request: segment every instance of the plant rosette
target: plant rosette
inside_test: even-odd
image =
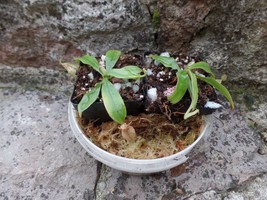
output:
[[[127,114],[132,115],[137,115],[141,112],[143,112],[143,101],[144,99],[142,78],[144,75],[144,71],[135,65],[140,65],[141,61],[140,57],[136,55],[121,55],[121,52],[116,50],[111,50],[99,58],[98,59],[90,55],[86,55],[75,59],[81,65],[77,70],[77,79],[74,86],[74,90],[70,100],[78,110],[81,117],[81,114],[86,121],[94,121],[98,123],[113,120],[121,124],[124,120]]]
[[[148,113],[152,112],[162,113],[170,120],[178,122],[188,118],[199,113],[202,114],[210,114],[215,110],[221,106],[217,100],[216,90],[223,94],[230,103],[232,109],[235,107],[231,96],[228,90],[222,85],[220,80],[216,80],[208,63],[186,56],[186,57],[179,56],[171,57],[168,52],[165,52],[160,55],[152,54],[145,56],[147,74],[146,79],[146,83],[148,98],[146,98],[146,110]]]
[[[208,65],[203,62],[188,62],[181,65],[178,59],[165,54],[161,55],[149,55],[145,63],[137,61],[128,63],[130,55],[127,62],[122,61],[120,51],[112,50],[98,59],[88,55],[75,59],[81,64],[79,68],[68,63],[61,63],[71,73],[77,70],[77,80],[89,77],[86,82],[76,81],[75,88],[81,87],[76,82],[81,82],[82,87],[89,85],[88,89],[74,90],[69,107],[69,120],[72,130],[80,143],[94,158],[111,167],[125,172],[137,174],[145,174],[158,172],[169,169],[185,162],[188,157],[186,156],[205,134],[210,131],[209,120],[199,115],[197,105],[212,102],[212,109],[219,107],[221,105],[211,101],[217,98],[213,88],[218,89],[229,101],[233,108],[233,103],[230,95],[226,88],[216,80]],[[84,120],[84,113],[89,107],[89,114],[97,112],[92,105],[96,103],[103,103],[103,108],[111,120],[103,120],[99,123],[95,123],[95,119]],[[124,103],[125,99],[139,99],[144,109],[139,115],[134,116],[128,113]],[[138,92],[134,92],[133,84],[139,83]],[[132,83],[127,91],[122,85]],[[73,99],[79,102],[76,109]],[[140,80],[144,77],[144,82]]]

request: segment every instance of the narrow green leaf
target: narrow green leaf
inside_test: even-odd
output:
[[[84,56],[77,58],[76,57],[76,61],[78,61],[82,62],[82,63],[90,66],[95,70],[101,74],[102,74],[100,70],[100,67],[98,62],[96,58],[92,56],[88,55],[84,55]]]
[[[105,57],[106,55],[105,59],[106,69],[108,71],[114,67],[119,58],[121,54],[121,51],[115,50],[111,50],[107,51]]]
[[[223,95],[224,95],[229,102],[230,102],[231,108],[232,109],[234,109],[234,103],[230,93],[229,92],[225,87],[213,78],[207,77],[205,77],[197,76],[197,78],[211,85],[216,89]]]
[[[175,104],[179,102],[182,99],[186,92],[188,88],[189,83],[189,79],[188,74],[184,71],[181,70],[176,73],[177,78],[177,82],[176,87],[173,93],[169,96],[168,95],[168,100],[173,104]]]
[[[99,96],[100,91],[101,87],[101,83],[97,83],[95,87],[91,90],[84,94],[83,98],[81,100],[78,105],[78,112],[81,117],[82,112],[84,111],[92,105],[96,100]]]
[[[198,88],[196,75],[189,70],[188,72],[190,77],[189,87],[189,91],[191,98],[191,103],[189,107],[184,116],[184,119],[186,119],[198,113],[199,111],[196,107],[198,99]]]
[[[161,56],[155,55],[151,55],[152,59],[156,60],[157,61],[166,67],[171,68],[177,70],[179,69],[179,67],[175,59],[171,57]]]
[[[101,92],[104,104],[107,111],[110,117],[115,121],[120,124],[124,123],[125,118],[127,114],[125,105],[123,100],[119,93],[115,88],[111,82],[107,79],[103,79],[103,84]]]
[[[201,61],[196,63],[195,63],[189,66],[188,65],[188,69],[192,70],[193,69],[201,69],[208,73],[213,77],[215,77],[212,71],[211,70],[209,65],[208,64],[208,63]]]
[[[190,87],[192,102],[192,108],[195,109],[197,104],[198,98],[198,87],[196,75],[190,71],[189,70],[190,81],[191,83],[189,87]]]
[[[127,66],[122,68],[116,69],[111,69],[108,73],[108,75],[118,78],[127,79],[135,79],[140,78],[145,76],[145,74],[144,73],[142,74],[140,73],[144,72],[142,69],[136,66]]]

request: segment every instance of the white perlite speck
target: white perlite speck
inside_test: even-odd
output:
[[[88,75],[89,79],[92,80],[94,79],[94,76],[92,72],[91,71]]]
[[[105,55],[101,55],[101,60],[99,62],[100,66],[104,67],[105,65],[105,60],[106,56]]]
[[[147,69],[147,76],[153,75],[153,71],[151,69]]]
[[[204,107],[207,108],[216,109],[222,107],[222,105],[212,101],[207,101],[207,102]]]
[[[170,56],[169,52],[163,52],[159,55],[161,56],[170,57]]]
[[[119,91],[121,88],[121,84],[119,83],[115,83],[113,84],[116,90]]]
[[[126,85],[126,87],[132,87],[132,83],[130,82],[128,82],[124,85]]]
[[[140,81],[142,81],[140,79],[136,79],[135,82],[137,85],[140,85]]]
[[[104,63],[106,56],[105,55],[101,55],[101,59]]]
[[[133,85],[133,88],[132,86],[134,93],[137,93],[139,90],[139,86],[137,85]]]
[[[147,94],[150,100],[153,102],[156,100],[157,100],[157,88],[150,88],[147,92]]]

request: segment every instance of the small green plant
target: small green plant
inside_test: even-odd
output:
[[[222,94],[223,94],[230,103],[232,109],[234,109],[234,104],[231,96],[228,90],[220,83],[216,79],[209,66],[206,62],[189,63],[184,69],[180,68],[174,58],[170,57],[155,55],[151,55],[152,58],[166,67],[170,68],[177,71],[176,75],[177,77],[177,82],[174,90],[171,95],[167,97],[169,101],[173,104],[178,103],[184,96],[188,90],[191,98],[191,103],[189,107],[184,115],[184,120],[198,113],[200,111],[196,108],[198,99],[198,86],[197,79],[201,80],[211,85]],[[197,71],[200,69],[203,70],[210,75],[207,77]]]
[[[89,55],[85,55],[76,59],[76,61],[87,65],[92,68],[96,71],[102,76],[102,80],[101,80],[92,88],[88,92],[84,94],[81,100],[78,105],[78,110],[79,116],[98,99],[101,93],[102,100],[109,116],[115,121],[120,124],[123,124],[127,113],[125,105],[123,100],[119,93],[114,86],[110,81],[111,78],[114,77],[122,79],[137,79],[145,76],[144,71],[140,68],[136,66],[126,66],[122,68],[114,68],[121,55],[121,51],[115,50],[110,50],[106,52],[104,62],[103,64],[99,62],[95,57]]]

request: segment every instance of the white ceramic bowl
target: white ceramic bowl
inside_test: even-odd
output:
[[[183,150],[173,155],[161,158],[153,159],[132,159],[118,156],[110,153],[102,149],[97,146],[85,135],[77,122],[77,112],[71,103],[69,101],[68,110],[68,116],[70,125],[72,130],[74,134],[77,139],[87,152],[97,160],[110,167],[127,173],[136,174],[147,174],[159,172],[170,169],[183,163],[188,159],[187,155],[191,150],[200,140],[207,131],[210,131],[210,126],[208,122],[210,120],[206,120],[205,128],[196,141]]]

